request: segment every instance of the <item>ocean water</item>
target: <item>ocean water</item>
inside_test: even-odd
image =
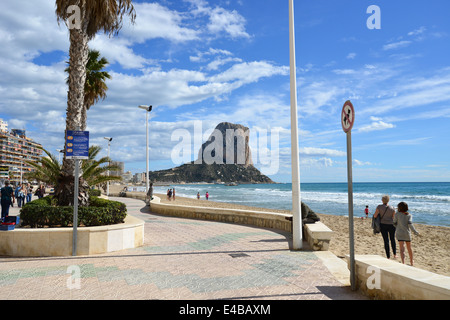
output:
[[[365,216],[364,209],[368,204],[370,212],[374,213],[377,205],[381,203],[381,196],[387,193],[390,197],[390,205],[396,207],[399,202],[403,201],[407,203],[414,222],[424,224],[450,227],[450,183],[353,183],[354,218]],[[197,192],[200,192],[201,199],[205,199],[205,194],[208,190],[211,201],[226,202],[259,207],[290,210],[292,206],[292,198],[291,183],[287,184],[256,184],[233,186],[228,186],[216,184],[192,184],[155,187],[153,192],[166,194],[168,188],[175,188],[178,196],[196,198]],[[348,200],[347,183],[301,183],[301,198],[311,209],[318,213],[338,215],[348,215]]]

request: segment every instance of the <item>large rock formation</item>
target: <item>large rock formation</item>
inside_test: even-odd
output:
[[[198,157],[195,161],[172,169],[150,172],[149,177],[152,182],[187,183],[199,182],[246,183],[274,183],[270,178],[264,175],[253,165],[249,143],[250,132],[248,128],[238,124],[223,122],[216,127],[208,139],[199,150]]]
[[[198,154],[198,159],[194,162],[199,164],[203,162],[207,164],[237,164],[246,167],[253,165],[251,151],[249,145],[250,129],[239,124],[234,124],[227,122],[223,122],[216,126],[216,127],[206,142],[202,146]]]

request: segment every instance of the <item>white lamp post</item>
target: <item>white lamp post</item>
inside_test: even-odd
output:
[[[104,137],[104,139],[108,141],[108,158],[110,158],[110,144],[113,138],[108,137]],[[109,181],[107,181],[107,195],[109,198]],[[110,173],[109,169],[107,172],[108,178],[110,174]],[[110,161],[109,164],[110,166]]]
[[[292,189],[293,225],[293,249],[298,250],[302,249],[302,225],[301,206],[300,183],[300,167],[299,160],[298,137],[298,125],[297,102],[296,66],[295,51],[294,13],[293,0],[289,0],[289,21],[290,57],[290,82],[291,104],[291,154],[292,176]]]
[[[141,105],[138,107],[147,111],[146,114],[146,195],[147,195],[149,188],[149,138],[148,119],[148,115],[152,110],[152,106]]]

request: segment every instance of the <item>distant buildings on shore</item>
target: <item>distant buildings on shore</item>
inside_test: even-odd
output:
[[[33,170],[25,161],[31,161],[35,162],[39,161],[42,156],[42,145],[25,136],[27,131],[19,129],[12,129],[9,133],[7,122],[0,118],[0,180],[9,180],[14,184],[21,183],[24,174]]]
[[[0,185],[3,185],[4,181],[8,179],[11,183],[16,184],[26,180],[24,178],[25,173],[35,170],[24,161],[29,161],[38,162],[43,155],[42,145],[34,141],[26,136],[26,131],[21,129],[14,129],[8,130],[8,123],[0,118]],[[146,180],[146,176],[145,172],[141,173],[124,172],[124,162],[113,161],[110,163],[115,165],[120,169],[117,171],[111,171],[109,175],[121,176],[124,183],[143,184]]]

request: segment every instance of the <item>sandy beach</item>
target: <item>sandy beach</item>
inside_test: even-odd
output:
[[[414,257],[414,266],[426,270],[446,276],[450,276],[450,227],[444,227],[434,226],[419,224],[413,224],[421,235],[417,236],[413,235],[412,246]],[[367,255],[376,254],[385,257],[384,245],[381,234],[374,235],[371,226],[371,218],[362,220],[360,216],[355,216],[354,221],[354,232],[355,254]],[[333,236],[330,245],[330,251],[339,257],[343,257],[349,254],[349,226],[348,217],[342,216],[327,215],[318,213],[323,223],[333,231]],[[178,197],[172,203],[179,205],[230,208],[239,208],[251,210],[267,211],[289,213],[289,211],[260,208],[256,208],[228,203],[217,202]],[[398,242],[397,245],[397,257],[395,260],[401,263]],[[162,202],[167,202],[166,195],[158,195]],[[405,264],[409,265],[409,257],[406,252]]]

